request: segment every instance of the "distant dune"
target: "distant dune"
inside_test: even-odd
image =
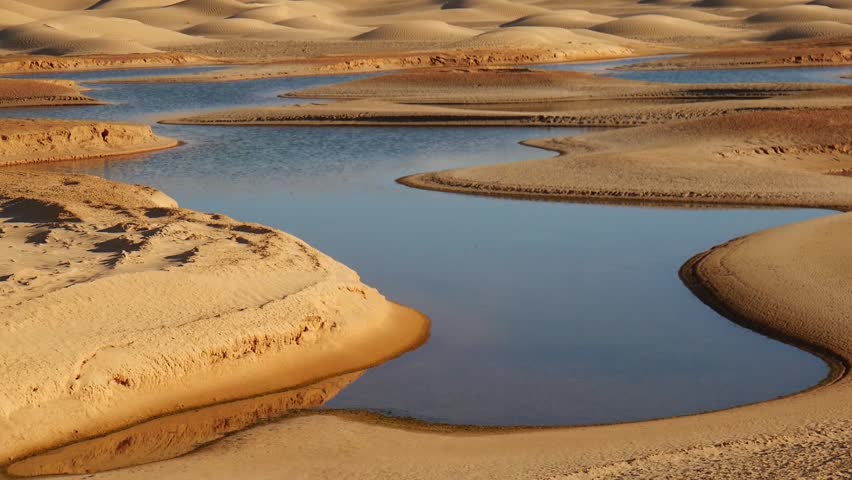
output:
[[[524,26],[553,27],[565,28],[569,29],[576,28],[584,28],[615,20],[615,18],[610,16],[594,14],[584,10],[564,10],[557,13],[539,14],[526,16],[502,25],[504,27]]]
[[[781,28],[771,33],[766,39],[770,41],[776,41],[833,37],[842,38],[848,37],[852,40],[852,25],[830,21],[816,21],[792,25]]]
[[[430,20],[432,21],[404,22],[380,26],[368,32],[355,36],[354,40],[413,41],[438,41],[447,42],[469,38],[482,33],[476,30],[450,25],[444,22]]]
[[[685,19],[661,15],[647,14],[622,18],[593,27],[591,29],[596,31],[629,38],[647,40],[662,40],[680,38],[711,37],[735,36],[741,33],[737,30],[708,25]]]

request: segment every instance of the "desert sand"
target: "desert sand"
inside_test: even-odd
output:
[[[321,405],[371,367],[421,345],[428,335],[429,320],[363,284],[356,273],[287,233],[221,216],[182,209],[162,191],[85,176],[48,173],[26,168],[30,163],[138,153],[176,146],[177,140],[159,137],[147,126],[88,121],[2,120],[0,128],[0,328],[0,466],[0,478],[73,473],[70,478],[153,478],[292,478],[837,479],[851,473],[852,405],[849,274],[852,214],[841,214],[749,235],[693,257],[679,275],[696,296],[734,322],[819,355],[832,369],[820,386],[782,399],[707,414],[618,425],[547,429],[448,427],[354,412],[297,413]],[[631,67],[640,69],[731,68],[852,65],[852,3],[848,0],[653,0],[604,2],[541,0],[300,0],[0,0],[0,74],[220,64],[222,70],[137,80],[143,82],[214,82],[279,77],[412,70],[293,94],[330,102],[210,113],[167,120],[172,123],[235,125],[523,125],[634,127],[567,138],[526,142],[557,153],[554,158],[414,175],[398,180],[408,186],[458,193],[558,200],[643,204],[810,207],[852,210],[852,97],[850,89],[825,85],[660,85],[522,68],[518,66],[670,53],[679,55]],[[0,106],[97,104],[71,82],[2,79]]]
[[[405,0],[377,4],[363,0],[336,3],[329,0],[269,0],[263,3],[234,0],[97,0],[77,2],[2,0],[0,4],[0,53],[14,54],[25,60],[0,65],[0,71],[39,71],[200,64],[265,64],[264,68],[244,66],[227,75],[230,80],[306,74],[324,74],[450,65],[429,60],[434,55],[457,59],[452,65],[514,65],[611,58],[663,52],[701,54],[722,49],[751,49],[760,54],[763,45],[781,43],[783,48],[796,49],[800,42],[820,42],[825,46],[848,46],[852,37],[850,7],[841,0],[807,1],[801,0],[716,0],[690,3],[673,1],[559,3],[528,0],[475,0],[455,1]],[[224,73],[181,76],[180,81],[214,81]]]
[[[416,312],[390,302],[360,281],[354,272],[286,233],[216,215],[183,210],[167,195],[148,187],[118,184],[94,177],[43,173],[6,167],[0,176],[0,277],[2,332],[0,363],[4,384],[0,398],[0,456],[5,464],[34,452],[113,431],[157,416],[213,404],[283,391],[260,410],[272,415],[292,408],[319,405],[355,377],[326,380],[374,366],[424,342],[428,332],[428,320]],[[30,120],[3,122],[2,164],[15,164],[137,152],[176,145],[174,140],[154,136],[148,126]],[[215,425],[211,435],[228,431],[227,426]]]
[[[25,120],[3,119],[0,123],[0,166],[80,159],[147,152],[172,147],[178,144],[177,140],[156,136],[148,126],[116,123],[52,120]]]
[[[54,106],[85,105],[96,105],[101,103],[82,93],[81,87],[72,81],[48,80],[0,79],[0,107]]]

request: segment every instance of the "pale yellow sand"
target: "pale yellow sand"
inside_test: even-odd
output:
[[[5,383],[0,392],[0,463],[5,464],[38,451],[112,431],[157,416],[196,407],[301,387],[335,376],[369,368],[424,342],[429,322],[418,313],[392,303],[361,282],[356,273],[293,237],[263,226],[239,222],[223,216],[180,209],[169,196],[147,187],[118,184],[94,177],[33,172],[7,167],[0,176],[0,369]],[[174,140],[155,137],[147,126],[83,122],[3,120],[0,164],[22,163],[127,153],[176,145]],[[321,404],[346,383],[322,386],[285,395],[284,408],[277,399],[269,408],[277,409]]]

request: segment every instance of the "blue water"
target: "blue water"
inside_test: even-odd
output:
[[[157,125],[158,132],[188,142],[178,149],[131,158],[54,164],[40,168],[88,173],[119,181],[148,184],[164,190],[187,208],[215,212],[276,227],[299,236],[352,268],[391,299],[424,312],[433,320],[432,338],[424,347],[371,371],[331,402],[329,407],[380,410],[439,422],[492,425],[555,425],[627,421],[699,412],[769,399],[815,385],[827,372],[826,366],[815,357],[732,324],[696,300],[677,278],[677,269],[693,254],[752,231],[829,214],[811,210],[672,210],[504,200],[413,190],[394,183],[394,179],[410,173],[549,156],[546,152],[517,145],[523,139],[582,133],[579,129],[505,128],[330,128],[206,127]],[[153,121],[178,111],[283,102],[274,96],[285,91],[346,80],[338,79],[287,79],[194,85],[101,85],[91,95],[117,104],[105,107],[0,110],[6,116],[44,116]]]

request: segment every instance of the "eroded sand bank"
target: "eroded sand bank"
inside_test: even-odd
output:
[[[305,386],[376,365],[421,344],[428,334],[428,320],[418,313],[388,301],[375,290],[361,283],[356,273],[291,236],[263,226],[239,222],[223,216],[183,210],[167,195],[147,187],[114,183],[94,177],[33,172],[17,168],[5,168],[0,176],[0,331],[0,371],[5,382],[0,397],[0,461],[5,464],[43,450],[111,432],[160,415]],[[161,148],[176,142],[151,135],[149,127],[45,121],[10,122],[20,132],[9,155],[18,163],[48,159],[35,148],[45,138],[63,138],[56,149],[47,142],[51,160],[74,157],[78,149],[103,154],[128,153],[112,146],[113,139],[136,134]],[[331,385],[283,402],[290,407],[318,405],[335,394],[346,382]],[[102,135],[103,129],[124,128],[121,135]],[[86,145],[95,136],[109,145]]]

